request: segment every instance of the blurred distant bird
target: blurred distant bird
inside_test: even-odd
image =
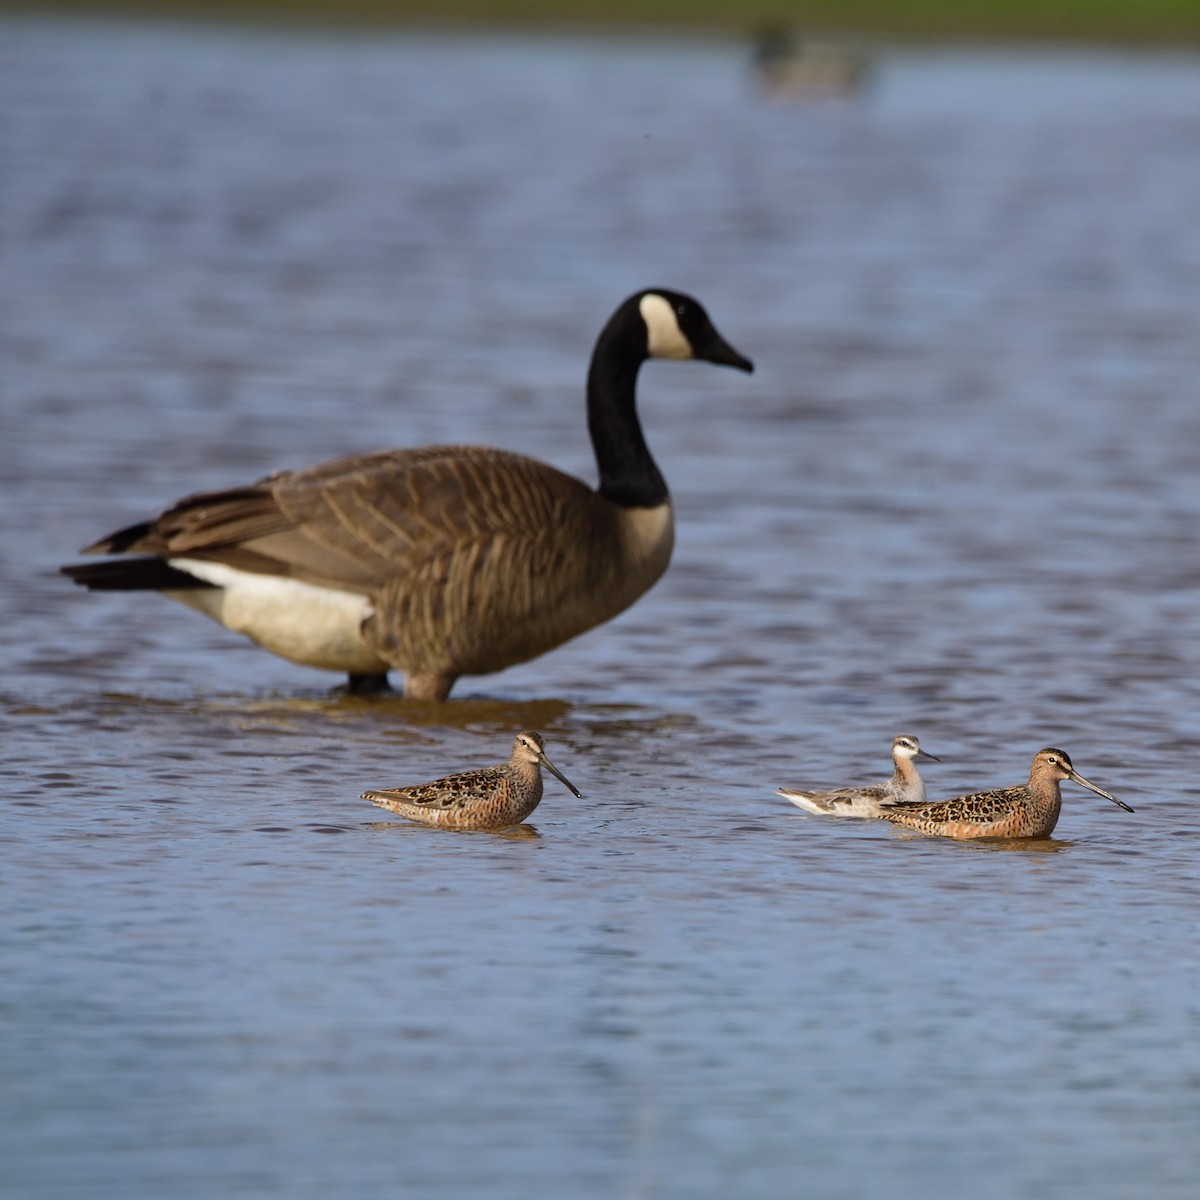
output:
[[[770,24],[758,32],[754,45],[754,65],[763,89],[773,98],[798,100],[852,94],[863,87],[869,76],[869,62],[864,55],[831,43],[806,43],[789,27]]]
[[[189,496],[156,518],[117,531],[82,552],[143,556],[61,568],[72,580],[93,590],[157,590],[296,663],[347,673],[351,691],[386,690],[388,669],[404,671],[406,697],[442,701],[460,676],[491,673],[539,655],[622,612],[658,580],[669,563],[675,534],[669,491],[644,439],[636,408],[635,384],[646,359],[698,359],[751,372],[754,366],[722,338],[697,300],[674,291],[651,289],[630,296],[612,315],[595,344],[587,382],[587,418],[600,477],[596,490],[542,462],[514,452],[477,446],[441,446],[360,454],[297,471],[282,471],[247,486]]]

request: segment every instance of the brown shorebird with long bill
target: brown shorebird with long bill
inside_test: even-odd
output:
[[[917,804],[898,802],[883,807],[881,817],[893,823],[928,835],[962,839],[993,838],[1047,838],[1056,826],[1061,809],[1060,781],[1069,780],[1109,800],[1127,812],[1134,812],[1131,807],[1080,775],[1065,752],[1055,748],[1044,748],[1034,756],[1028,784],[964,795],[944,802]]]
[[[543,736],[527,730],[516,736],[508,763],[457,773],[429,783],[408,787],[367,791],[361,797],[417,822],[458,830],[498,830],[523,822],[538,806],[543,794],[543,783],[540,768],[544,766],[578,798],[582,794],[545,756]]]

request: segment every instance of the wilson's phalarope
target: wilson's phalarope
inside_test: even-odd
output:
[[[785,788],[778,789],[778,793],[796,805],[813,814],[868,819],[882,816],[882,805],[892,802],[922,803],[925,798],[925,787],[913,761],[917,756],[940,762],[937,757],[921,750],[918,739],[912,735],[899,735],[892,742],[894,772],[891,778],[881,784],[858,787],[849,787],[823,792],[814,792]]]
[[[459,830],[496,830],[519,824],[533,812],[542,798],[543,784],[540,768],[544,766],[578,798],[582,795],[545,756],[543,736],[527,731],[517,734],[509,762],[459,773],[426,784],[403,788],[368,791],[361,796],[384,808],[421,823]]]
[[[1111,801],[1127,812],[1134,812],[1132,808],[1078,774],[1064,750],[1045,747],[1034,756],[1028,784],[970,794],[939,803],[916,804],[897,802],[882,807],[880,816],[892,823],[930,835],[962,839],[989,838],[1041,838],[1049,836],[1057,822],[1061,807],[1060,781],[1068,779]]]

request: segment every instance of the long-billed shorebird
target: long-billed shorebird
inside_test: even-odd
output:
[[[677,292],[653,288],[631,296],[615,310],[596,341],[587,380],[587,419],[600,479],[597,489],[523,454],[485,447],[453,445],[360,454],[297,471],[281,471],[247,486],[189,496],[156,518],[120,530],[85,548],[81,553],[138,556],[62,567],[64,574],[93,591],[160,591],[293,662],[348,674],[351,691],[385,690],[389,668],[405,672],[404,695],[421,700],[444,700],[460,676],[492,673],[535,657],[621,613],[665,572],[674,546],[674,517],[669,491],[646,443],[636,408],[636,377],[646,359],[696,359],[752,372],[753,364],[724,341],[697,300]]]
[[[989,838],[1047,838],[1055,827],[1061,810],[1060,782],[1070,780],[1107,799],[1129,813],[1134,809],[1081,776],[1074,768],[1067,753],[1057,748],[1044,748],[1034,756],[1028,784],[964,795],[941,803],[912,803],[896,802],[883,806],[879,815],[890,822],[928,835],[964,839]]]
[[[509,761],[503,764],[457,773],[429,783],[408,787],[367,791],[361,797],[417,822],[458,830],[498,830],[523,822],[538,806],[543,794],[543,783],[540,768],[544,766],[578,798],[582,795],[545,755],[543,738],[539,733],[527,731],[516,735]]]
[[[843,788],[822,792],[785,788],[778,789],[778,794],[812,814],[864,819],[879,818],[882,814],[882,804],[898,801],[919,803],[925,800],[925,787],[913,760],[918,757],[939,761],[937,757],[922,750],[916,736],[906,734],[897,736],[892,743],[894,772],[891,778],[879,784]]]

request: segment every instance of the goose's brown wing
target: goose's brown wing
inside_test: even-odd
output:
[[[371,595],[400,578],[409,577],[450,554],[554,520],[564,506],[573,511],[596,495],[578,480],[525,456],[482,447],[447,446],[382,452],[339,459],[302,470],[276,473],[249,486],[188,496],[154,520],[124,529],[86,548],[85,554],[143,554],[204,559],[243,569]]]
[[[189,557],[372,597],[372,612],[362,629],[367,643],[386,661],[413,674],[453,675],[491,672],[538,655],[620,612],[660,576],[670,552],[669,532],[655,554],[627,555],[619,510],[580,481],[532,458],[491,448],[448,446],[360,455],[268,477],[251,486],[188,497],[153,521],[124,529],[88,548],[89,552]]]

